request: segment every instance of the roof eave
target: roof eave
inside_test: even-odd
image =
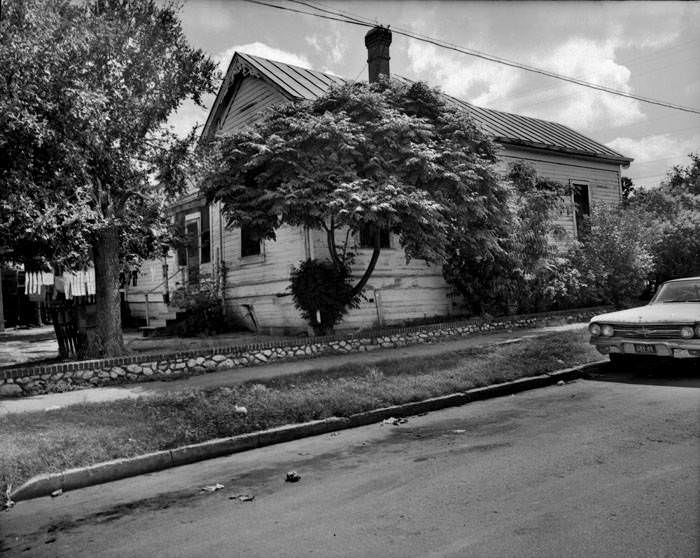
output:
[[[569,149],[562,147],[515,139],[515,138],[492,136],[492,140],[502,144],[512,145],[519,147],[527,147],[539,150],[568,154],[574,156],[590,159],[602,160],[606,162],[613,163],[620,165],[626,169],[634,159],[622,156],[615,157],[599,153],[579,150]]]

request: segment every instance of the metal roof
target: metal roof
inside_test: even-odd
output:
[[[445,94],[447,101],[467,111],[484,132],[497,142],[600,158],[626,165],[632,160],[564,125],[535,118],[480,107]],[[340,84],[350,81],[340,77],[243,53],[236,53],[234,58],[238,57],[252,69],[271,82],[290,98],[312,100],[323,94],[334,84]],[[393,76],[401,80],[412,81],[400,76]]]

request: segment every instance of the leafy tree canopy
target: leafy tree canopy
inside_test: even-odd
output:
[[[483,247],[497,243],[491,223],[504,213],[507,194],[494,172],[495,148],[486,136],[478,130],[465,112],[448,104],[442,94],[424,84],[386,81],[372,84],[358,83],[335,87],[316,100],[274,107],[254,126],[216,141],[202,188],[211,200],[221,201],[230,226],[247,226],[257,237],[274,239],[276,230],[283,225],[302,226],[326,231],[331,259],[339,269],[345,264],[345,254],[336,248],[335,231],[354,233],[366,228],[374,232],[375,246],[371,262],[352,292],[360,293],[370,275],[380,251],[379,230],[388,230],[397,235],[407,257],[442,263],[450,230],[459,223],[473,231],[472,243]]]
[[[555,265],[555,241],[564,231],[554,222],[558,211],[570,193],[569,187],[538,176],[532,167],[521,161],[511,164],[502,186],[507,194],[504,211],[490,221],[490,242],[480,243],[468,223],[454,228],[448,246],[448,257],[442,271],[445,278],[463,297],[468,310],[474,314],[507,312],[514,307],[524,312],[544,310],[546,290],[550,268]]]
[[[179,140],[161,126],[183,99],[191,97],[200,102],[202,92],[212,90],[213,63],[200,51],[190,49],[171,5],[162,6],[150,1],[106,0],[77,3],[43,0],[5,3],[0,31],[0,175],[3,186],[0,204],[0,243],[8,257],[20,260],[39,255],[75,266],[90,258],[90,243],[102,230],[117,227],[124,242],[153,234],[159,225],[163,195],[182,191],[184,184],[181,162],[191,138]]]
[[[687,166],[676,165],[668,173],[667,177],[658,188],[636,191],[629,204],[630,211],[642,214],[647,222],[647,234],[650,239],[654,261],[653,281],[658,284],[669,279],[700,274],[700,157],[692,152],[689,156],[691,163]]]
[[[200,51],[189,47],[172,4],[145,0],[86,0],[81,3],[57,0],[18,0],[3,4],[3,18],[0,24],[0,174],[0,257],[22,261],[42,259],[77,267],[92,258],[96,269],[99,336],[105,353],[114,354],[122,351],[117,288],[120,257],[150,255],[164,232],[163,207],[169,197],[186,189],[185,165],[195,134],[180,140],[162,126],[170,114],[188,97],[200,103],[202,94],[214,89],[214,63]]]

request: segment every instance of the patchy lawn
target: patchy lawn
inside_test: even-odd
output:
[[[260,382],[253,382],[234,387],[187,391],[158,396],[104,403],[81,404],[50,411],[0,416],[0,488],[12,483],[15,488],[32,476],[100,462],[278,426],[335,416],[344,416],[371,409],[418,400],[560,369],[600,359],[600,355],[589,345],[587,332],[576,330],[489,348],[452,352],[421,358],[388,359],[371,365],[353,364]],[[248,411],[247,417],[236,413],[235,406],[245,406]]]

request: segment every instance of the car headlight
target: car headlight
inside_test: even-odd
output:
[[[699,324],[695,326],[695,335],[698,337],[700,337],[700,324]]]
[[[614,335],[614,329],[611,325],[607,324],[601,327],[601,332],[603,336],[610,337]]]
[[[595,336],[599,336],[601,333],[601,329],[600,325],[596,323],[593,323],[589,325],[589,331],[591,335]]]
[[[681,328],[680,333],[681,338],[686,339],[692,338],[693,337],[695,332],[693,328],[689,326],[685,326]]]

